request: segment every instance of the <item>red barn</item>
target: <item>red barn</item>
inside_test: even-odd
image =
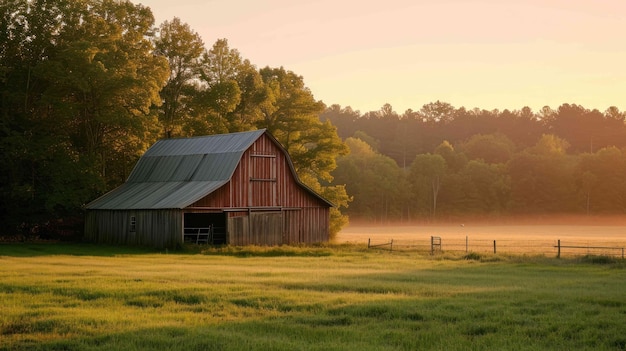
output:
[[[329,240],[329,210],[332,204],[303,184],[299,179],[287,152],[267,130],[254,131],[190,138],[160,140],[147,150],[137,163],[126,183],[86,205],[85,235],[88,240],[99,243],[141,245],[162,248],[179,246],[184,242],[236,245],[272,245],[325,242]]]

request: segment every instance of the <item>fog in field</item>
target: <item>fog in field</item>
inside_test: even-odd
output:
[[[626,216],[599,217],[581,216],[542,216],[544,217],[511,218],[500,220],[468,219],[445,222],[409,224],[400,222],[378,223],[370,223],[359,221],[353,221],[339,233],[335,241],[339,243],[347,242],[366,243],[368,239],[379,240],[428,240],[432,236],[436,236],[450,240],[459,240],[467,238],[482,240],[570,240],[589,242],[598,242],[626,245]]]

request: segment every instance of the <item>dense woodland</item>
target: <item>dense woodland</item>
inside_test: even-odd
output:
[[[149,8],[126,1],[100,0],[13,0],[0,2],[0,195],[0,219],[6,232],[21,228],[26,232],[44,224],[52,227],[60,219],[81,218],[83,205],[123,182],[142,153],[158,139],[212,134],[267,128],[286,148],[302,181],[337,205],[331,215],[333,233],[347,222],[346,212],[354,217],[381,220],[419,220],[464,215],[500,216],[518,213],[623,213],[626,209],[626,161],[624,113],[613,107],[602,113],[574,105],[563,105],[554,111],[547,107],[536,113],[527,108],[516,111],[468,110],[437,101],[399,115],[388,105],[366,114],[316,100],[300,75],[280,67],[258,68],[221,38],[208,48],[194,29],[176,18],[157,25]]]
[[[319,116],[325,109],[323,102],[317,101],[300,76],[283,68],[266,67],[259,69],[228,46],[227,39],[219,39],[208,49],[198,34],[176,17],[157,26],[149,8],[126,1],[100,0],[12,0],[0,2],[0,163],[0,220],[6,225],[5,232],[20,227],[29,232],[43,224],[50,226],[62,218],[81,218],[83,205],[124,182],[138,159],[149,146],[159,139],[224,133],[265,128],[275,136],[288,151],[301,181],[339,206],[331,210],[331,232],[336,232],[348,220],[339,210],[349,202],[344,186],[329,185],[336,157],[347,153],[347,148],[330,122],[321,122]]]
[[[555,110],[547,107],[536,113],[527,107],[514,111],[490,111],[475,109],[455,108],[448,103],[437,101],[425,105],[418,111],[410,110],[401,115],[393,111],[390,105],[383,106],[380,110],[363,114],[337,105],[330,106],[322,115],[323,120],[331,120],[351,149],[351,154],[339,158],[334,181],[345,185],[353,200],[346,212],[352,216],[380,221],[445,219],[468,216],[495,217],[514,215],[582,214],[587,215],[626,214],[626,133],[625,114],[613,106],[602,112],[573,104],[563,104]]]

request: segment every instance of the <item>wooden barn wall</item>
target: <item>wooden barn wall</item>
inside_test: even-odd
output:
[[[182,212],[177,210],[91,210],[86,213],[85,226],[85,236],[87,240],[97,243],[106,244],[134,245],[147,246],[158,248],[174,248],[182,244]],[[134,215],[135,219],[135,231],[131,233],[131,219]]]
[[[245,152],[230,181],[215,192],[193,204],[191,208],[220,209],[248,209],[248,211],[228,213],[228,243],[232,245],[247,245],[251,244],[270,245],[325,242],[329,240],[329,209],[327,204],[301,187],[292,173],[286,154],[268,136],[263,135]]]
[[[283,217],[280,211],[274,212],[253,212],[246,216],[231,217],[228,221],[229,229],[229,244],[238,246],[249,245],[266,245],[270,246],[283,244],[283,227],[282,223]]]
[[[284,207],[288,208],[293,207],[301,208],[308,207],[328,207],[325,203],[300,187],[290,169],[286,155],[282,151],[268,136],[263,135],[244,153],[240,162],[236,168],[230,181],[222,187],[206,197],[194,203],[191,207],[224,208]]]
[[[314,243],[325,242],[329,240],[329,214],[328,209],[320,208],[312,208],[307,210],[296,210],[268,211],[231,214],[227,219],[228,235],[228,244],[240,246],[245,245],[283,245],[303,243]]]

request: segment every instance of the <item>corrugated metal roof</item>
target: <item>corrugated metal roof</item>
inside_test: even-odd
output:
[[[192,204],[208,194],[216,190],[228,181],[211,181],[193,182],[181,181],[179,182],[160,182],[126,183],[99,198],[87,205],[87,209],[107,209],[111,210],[120,209],[159,209],[184,208]]]
[[[243,154],[259,137],[265,133],[265,129],[254,131],[181,139],[167,139],[159,141],[149,148],[136,165],[126,183],[88,204],[87,209],[150,209],[185,208],[218,188],[229,181]]]
[[[254,131],[243,132],[179,139],[164,139],[157,142],[146,151],[145,156],[191,155],[215,153],[243,152],[266,131],[263,129]]]

